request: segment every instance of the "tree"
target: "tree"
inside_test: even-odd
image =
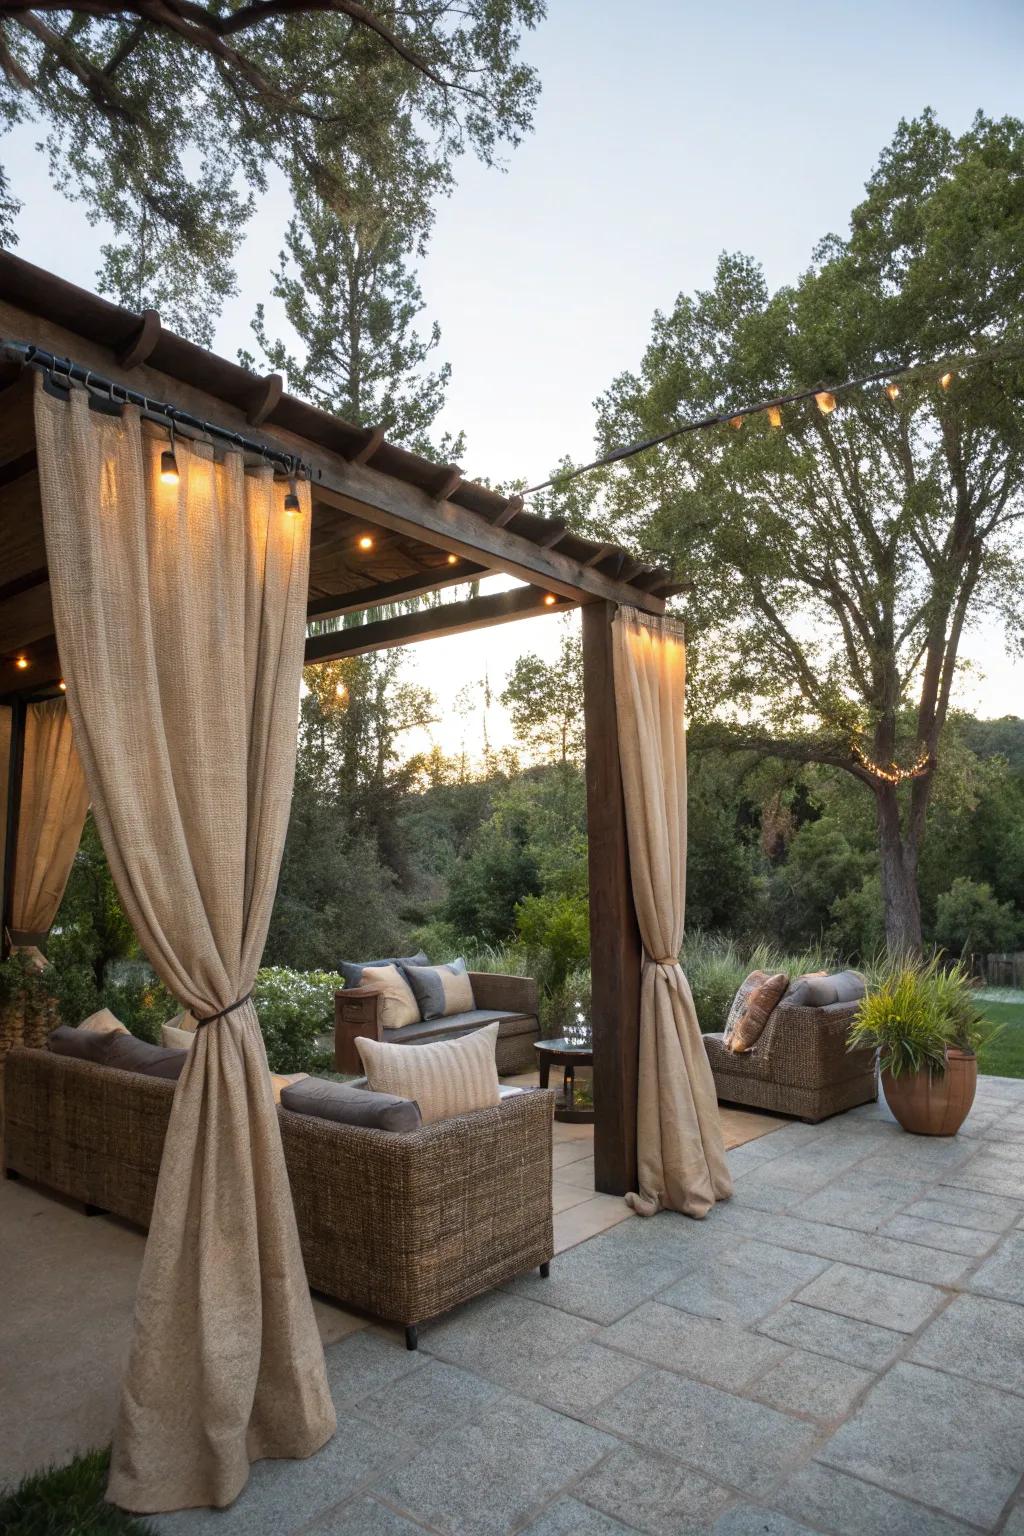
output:
[[[196,339],[208,342],[213,316],[188,296],[194,288],[213,307],[235,288],[232,262],[255,196],[266,191],[271,167],[286,176],[295,200],[311,191],[340,216],[353,217],[367,177],[379,187],[400,187],[413,136],[419,156],[435,166],[438,184],[449,185],[453,159],[468,146],[490,163],[503,143],[515,144],[529,126],[538,90],[536,74],[518,58],[519,34],[543,17],[543,0],[441,0],[412,9],[387,0],[372,7],[357,0],[249,0],[227,7],[215,0],[6,0],[0,20],[0,125],[31,117],[45,123],[52,179],[64,192],[85,202],[90,218],[112,223],[116,240],[105,252],[102,287],[128,302],[151,302],[158,288]],[[141,267],[131,253],[142,242],[148,255]]]
[[[1024,570],[1014,552],[1023,511],[1024,416],[1019,408],[1024,382],[1024,124],[980,116],[958,140],[928,112],[898,128],[852,217],[849,237],[827,236],[800,282],[771,294],[759,266],[746,256],[722,256],[711,291],[679,296],[670,314],[658,313],[640,371],[620,376],[598,404],[601,448],[656,434],[685,419],[888,367],[986,352],[994,361],[958,373],[954,362],[901,383],[895,399],[879,388],[850,392],[828,416],[810,405],[785,409],[779,431],[763,415],[741,426],[692,433],[597,477],[581,480],[557,500],[575,517],[695,576],[685,613],[693,642],[691,708],[717,722],[720,745],[837,767],[873,796],[888,946],[915,951],[922,941],[918,872],[932,787],[964,633],[982,611],[999,611],[1019,639]]]
[[[550,664],[535,654],[525,654],[518,659],[508,676],[500,701],[508,708],[515,731],[541,761],[579,764],[584,752],[583,685],[582,646],[578,631],[564,624],[558,658]]]
[[[392,205],[386,213],[374,210],[371,196],[360,197],[361,214],[341,218],[316,194],[303,194],[288,226],[273,289],[303,347],[301,358],[269,333],[264,305],[258,306],[252,329],[270,366],[285,373],[292,391],[356,424],[383,428],[387,436],[414,451],[451,460],[463,451],[463,440],[445,440],[435,448],[429,434],[444,404],[450,365],[429,373],[424,367],[441,338],[436,321],[425,338],[413,328],[424,299],[408,261],[424,249],[429,213],[425,196],[437,178],[432,167],[423,167],[415,179],[417,195],[401,214]],[[242,354],[241,362],[255,367],[252,357]]]
[[[937,901],[936,938],[938,943],[955,954],[968,953],[987,954],[1012,950],[1020,939],[1023,925],[1011,905],[997,901],[989,884],[959,877]]]

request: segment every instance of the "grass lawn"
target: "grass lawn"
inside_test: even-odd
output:
[[[978,1000],[986,1018],[1003,1027],[1000,1035],[979,1054],[979,1070],[983,1073],[1000,1076],[1024,1078],[1024,1002],[1009,1002]]]
[[[0,1491],[0,1531],[5,1536],[154,1536],[153,1527],[108,1505],[104,1499],[110,1452],[103,1450],[79,1456],[67,1466],[42,1472],[29,1477],[15,1488]]]

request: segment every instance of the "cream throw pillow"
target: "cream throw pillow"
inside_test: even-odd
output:
[[[420,1021],[419,1007],[411,988],[396,965],[389,964],[384,966],[363,968],[360,985],[378,993],[381,999],[378,1008],[378,1016],[384,1029],[395,1030]]]
[[[419,1104],[423,1123],[428,1124],[477,1109],[495,1106],[501,1101],[495,1055],[499,1026],[496,1022],[459,1039],[416,1046],[387,1043],[358,1037],[356,1042],[370,1089],[414,1100]]]
[[[99,1033],[130,1033],[120,1020],[107,1008],[102,1008],[91,1015],[79,1024],[78,1028],[83,1031]]]
[[[195,1018],[188,1010],[184,1010],[161,1027],[161,1043],[166,1048],[190,1049],[194,1043],[196,1036],[197,1023]]]

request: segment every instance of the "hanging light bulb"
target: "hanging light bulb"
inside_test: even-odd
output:
[[[358,548],[363,551],[370,551],[374,546],[374,538],[368,534],[364,534],[357,539]]]
[[[289,490],[284,501],[284,507],[285,511],[291,514],[297,514],[301,512],[301,506],[297,492],[296,478],[293,474],[289,478]]]
[[[19,654],[15,660],[15,665],[17,669],[23,671],[29,668],[30,664],[29,659],[23,654]]]
[[[347,699],[349,690],[344,681],[339,681],[336,686],[335,691],[337,698],[343,701]]]
[[[728,424],[734,429],[739,430],[744,425],[744,417],[741,415],[737,415],[730,419]]]
[[[60,692],[67,692],[67,685],[65,680],[61,679],[58,685]]]
[[[160,474],[160,479],[162,483],[175,486],[179,484],[180,477],[175,454],[175,432],[173,418],[170,424],[170,446],[161,453]]]
[[[900,392],[899,386],[895,383],[889,383],[885,389],[885,393],[890,401],[894,401],[898,399]]]
[[[940,385],[943,390],[947,390],[950,388],[954,375],[951,371],[943,374],[939,380]]]
[[[557,600],[555,594],[549,593],[544,596],[544,604],[547,606],[554,606]]]
[[[447,564],[454,567],[458,562],[458,556],[452,552],[447,555]]]
[[[836,398],[831,392],[822,390],[816,393],[814,397],[817,406],[820,412],[825,415],[829,414],[835,410],[836,406]]]
[[[776,405],[769,405],[766,410],[769,423],[772,428],[781,428],[782,424],[782,415],[781,408]]]

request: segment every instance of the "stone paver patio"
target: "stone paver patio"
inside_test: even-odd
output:
[[[421,1536],[424,1530],[456,1536],[621,1536],[625,1533],[732,1536],[965,1536],[973,1530],[1024,1536],[1024,1081],[984,1077],[971,1118],[953,1142],[908,1137],[879,1105],[812,1127],[794,1123],[732,1152],[736,1197],[699,1224],[671,1214],[626,1221],[557,1257],[549,1281],[530,1276],[424,1329],[418,1355],[382,1328],[363,1329],[327,1347],[340,1430],[331,1445],[308,1463],[261,1463],[233,1509],[162,1517],[161,1536],[289,1536]]]

